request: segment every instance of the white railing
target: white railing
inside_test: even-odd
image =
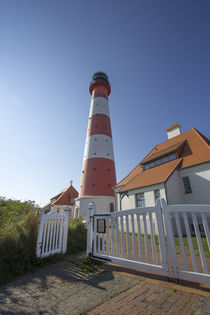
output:
[[[43,258],[53,254],[60,253],[65,253],[67,248],[68,227],[69,211],[69,207],[64,207],[61,214],[56,211],[51,211],[45,215],[44,210],[41,210],[39,227],[37,239],[36,253],[37,257]]]
[[[167,205],[164,199],[158,199],[156,207],[139,208],[117,212],[100,214],[96,214],[95,204],[89,204],[88,236],[87,245],[87,254],[91,254],[93,258],[107,260],[111,262],[129,267],[151,272],[170,276],[191,281],[210,284],[210,227],[210,205]],[[106,230],[102,231],[105,226]]]

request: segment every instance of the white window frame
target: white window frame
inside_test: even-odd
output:
[[[140,193],[136,194],[136,207],[139,207],[144,208],[145,206],[145,193],[143,192],[144,193]]]

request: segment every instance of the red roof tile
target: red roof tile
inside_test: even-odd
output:
[[[73,198],[77,198],[78,197],[78,193],[76,189],[72,186],[69,186],[53,203],[52,201],[52,205],[74,205],[75,202],[71,202],[72,197]]]
[[[166,181],[180,164],[182,160],[183,159],[178,159],[152,168],[144,171],[139,174],[136,176],[128,183],[120,189],[120,193],[121,192],[133,189],[152,185],[164,182]]]

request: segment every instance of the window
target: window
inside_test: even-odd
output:
[[[158,189],[154,191],[155,199],[155,203],[156,201],[160,196],[160,190]]]
[[[185,190],[185,193],[192,193],[191,185],[190,184],[189,177],[187,176],[185,177],[183,177],[183,181]]]
[[[144,165],[144,169],[147,170],[145,169],[149,169],[162,164],[166,163],[175,159],[176,159],[176,155],[177,154],[173,153],[171,154],[170,154],[164,157],[158,159],[154,161],[148,163]]]
[[[136,194],[136,206],[139,207],[145,207],[145,204],[144,193],[139,193],[141,194]]]
[[[114,203],[110,203],[110,212],[114,212]]]

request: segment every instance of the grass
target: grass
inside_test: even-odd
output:
[[[98,262],[100,261],[93,260],[87,257],[82,260],[82,261],[79,265],[79,266],[82,270],[83,271],[88,273],[91,272],[95,272],[99,271],[100,267],[103,263],[104,262]]]

